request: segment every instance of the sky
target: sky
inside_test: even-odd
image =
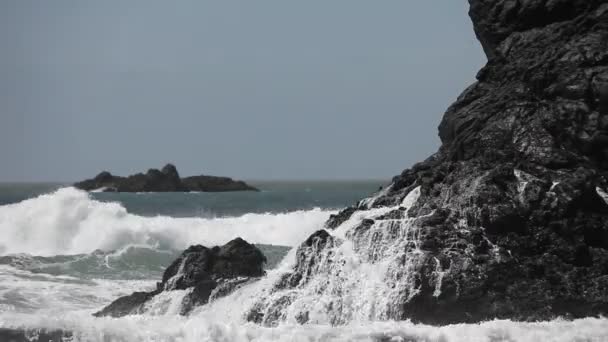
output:
[[[104,169],[121,176],[174,162],[182,175],[207,174],[249,179],[387,179],[438,150],[437,127],[445,110],[470,83],[486,61],[467,14],[467,0],[434,1],[424,0],[308,0],[304,1],[272,0],[163,1],[147,0],[57,0],[53,1],[5,0],[0,5],[0,181],[74,181],[91,177]]]

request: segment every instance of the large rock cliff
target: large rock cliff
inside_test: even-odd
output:
[[[282,320],[342,324],[355,319],[405,319],[434,324],[481,321],[486,319],[543,320],[561,316],[569,318],[608,314],[608,0],[469,0],[474,29],[488,58],[488,64],[477,74],[477,82],[465,90],[445,114],[439,128],[442,145],[437,153],[395,177],[391,184],[374,196],[332,217],[327,224],[327,231],[318,232],[299,247],[295,267],[279,281],[269,295],[252,308],[248,319],[270,325]]]

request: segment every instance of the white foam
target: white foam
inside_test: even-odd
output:
[[[517,189],[519,194],[519,199],[521,203],[525,202],[524,192],[529,182],[530,175],[520,170],[516,169],[514,169],[514,174],[518,181]]]
[[[53,193],[44,195],[18,203],[0,207],[0,254],[21,253],[46,256],[62,254],[74,254],[91,252],[97,249],[106,250],[116,250],[128,245],[143,245],[171,249],[183,249],[193,244],[214,245],[223,244],[238,236],[252,243],[262,243],[278,245],[295,246],[308,237],[311,233],[320,228],[332,212],[320,209],[274,214],[248,214],[238,217],[212,218],[175,218],[163,216],[151,217],[143,217],[127,213],[126,209],[118,203],[107,203],[94,200],[86,192],[71,188],[63,188]]]
[[[600,197],[604,200],[607,205],[608,203],[608,193],[604,191],[604,190],[599,187],[596,187],[596,191]]]
[[[420,196],[421,192],[421,187],[419,186],[409,192],[403,200],[401,206],[409,210],[417,201]]]
[[[377,192],[372,196],[368,198],[366,198],[360,201],[358,205],[359,208],[367,209],[371,209],[377,200],[382,197],[389,193],[393,186],[393,184],[390,184]]]
[[[297,325],[287,324],[272,328],[263,327],[249,323],[220,321],[204,315],[190,317],[168,316],[130,316],[119,319],[101,318],[79,315],[51,316],[13,315],[0,314],[0,325],[4,327],[65,329],[74,332],[74,340],[84,342],[107,342],[165,341],[194,342],[202,341],[235,342],[245,341],[250,342],[283,341],[306,342],[340,342],[353,341],[358,342],[389,341],[436,342],[530,342],[546,341],[557,342],[604,342],[608,333],[608,320],[603,318],[588,318],[571,321],[557,320],[548,322],[522,323],[505,320],[484,322],[479,324],[462,324],[437,327],[411,323],[407,321],[395,322],[353,323],[344,326],[334,327],[327,325]]]
[[[142,310],[147,315],[179,315],[181,311],[183,301],[185,296],[194,290],[194,288],[188,288],[190,289],[182,290],[164,291],[154,297],[149,301],[144,304],[144,308]]]
[[[412,298],[419,290],[416,281],[416,272],[425,256],[418,246],[420,231],[415,224],[415,218],[406,217],[401,219],[378,218],[391,211],[400,211],[399,205],[392,207],[385,207],[358,211],[335,230],[330,232],[336,238],[324,246],[312,245],[301,251],[299,263],[303,277],[294,288],[269,290],[261,289],[257,295],[258,300],[253,306],[254,310],[263,314],[265,324],[274,324],[276,320],[285,324],[297,323],[303,314],[308,318],[308,322],[316,324],[346,324],[352,322],[368,322],[388,319],[404,298]],[[421,190],[417,188],[409,192],[401,204],[408,210],[417,202]],[[360,226],[364,218],[373,220],[371,225]],[[436,281],[441,281],[438,274]]]
[[[84,280],[68,276],[56,276],[31,272],[14,268],[6,265],[0,265],[0,303],[12,303],[4,310],[7,314],[30,313],[45,316],[63,315],[67,312],[79,312],[84,311],[88,316],[117,298],[131,293],[135,291],[150,290],[154,288],[156,281],[126,280],[108,280],[102,279]],[[0,319],[0,327],[4,326]]]
[[[436,277],[435,282],[435,289],[433,293],[434,298],[435,297],[439,297],[442,293],[441,289],[443,278],[447,271],[443,270],[441,264],[441,262],[435,257],[433,257],[436,266],[435,270],[432,275]]]
[[[210,341],[228,342],[233,341],[381,341],[454,342],[532,342],[541,341],[564,342],[582,341],[587,342],[604,342],[608,333],[608,318],[588,318],[571,321],[557,320],[548,322],[522,323],[505,320],[484,322],[479,324],[461,324],[436,327],[412,323],[407,321],[365,322],[353,321],[343,326],[336,327],[324,324],[309,324],[303,325],[283,323],[273,329],[245,322],[244,310],[274,282],[293,265],[295,253],[291,252],[284,264],[260,281],[244,287],[233,294],[202,307],[189,316],[181,316],[177,314],[179,307],[174,304],[180,301],[186,291],[173,291],[152,304],[157,310],[150,310],[144,315],[135,315],[118,318],[97,318],[90,316],[92,303],[99,309],[102,301],[133,291],[152,286],[151,282],[96,281],[84,284],[70,281],[75,279],[32,274],[25,271],[19,271],[5,267],[0,269],[4,285],[12,282],[13,277],[18,276],[19,280],[14,285],[26,290],[22,295],[34,295],[47,301],[39,304],[49,308],[32,312],[0,311],[0,328],[67,330],[74,333],[73,341],[88,342],[100,342],[177,341],[181,342]],[[34,281],[23,281],[28,276],[43,277]],[[88,306],[81,303],[96,297]]]

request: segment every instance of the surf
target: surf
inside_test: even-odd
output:
[[[295,246],[321,226],[333,211],[317,208],[310,210],[302,210],[280,213],[250,213],[239,216],[211,218],[191,217],[178,218],[167,216],[144,217],[128,213],[124,206],[117,202],[104,202],[93,199],[87,192],[71,188],[63,188],[51,193],[17,203],[0,206],[0,229],[3,233],[0,237],[0,254],[26,253],[31,255],[46,256],[90,253],[96,250],[108,251],[117,250],[131,245],[146,246],[157,249],[172,250],[182,250],[193,244],[201,244],[210,246],[223,244],[237,236],[254,243],[288,246]]]

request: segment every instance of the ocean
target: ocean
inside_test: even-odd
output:
[[[476,324],[463,324],[435,327],[403,321],[385,321],[368,314],[365,307],[355,300],[350,309],[353,319],[340,326],[333,326],[322,317],[306,325],[300,325],[288,319],[276,326],[268,327],[246,322],[244,315],[252,304],[267,294],[273,283],[294,264],[295,248],[312,233],[322,228],[329,215],[370,195],[388,181],[287,181],[281,182],[250,182],[262,192],[204,193],[89,193],[59,184],[0,184],[0,328],[28,330],[35,341],[39,329],[71,331],[71,341],[330,341],[363,341],[508,342],[545,341],[608,342],[608,320],[602,318],[526,323],[498,320]],[[92,314],[119,297],[133,292],[153,289],[167,265],[191,244],[221,245],[239,236],[258,246],[268,258],[266,278],[200,308],[188,316],[179,316],[180,291],[164,296],[150,305],[144,314],[117,318],[94,318]],[[367,265],[363,271],[352,272],[348,284],[371,297],[383,292],[381,279],[369,288],[364,277],[374,278],[377,268]],[[302,303],[309,305],[325,300],[302,290]],[[354,261],[348,267],[357,268],[358,264]]]

